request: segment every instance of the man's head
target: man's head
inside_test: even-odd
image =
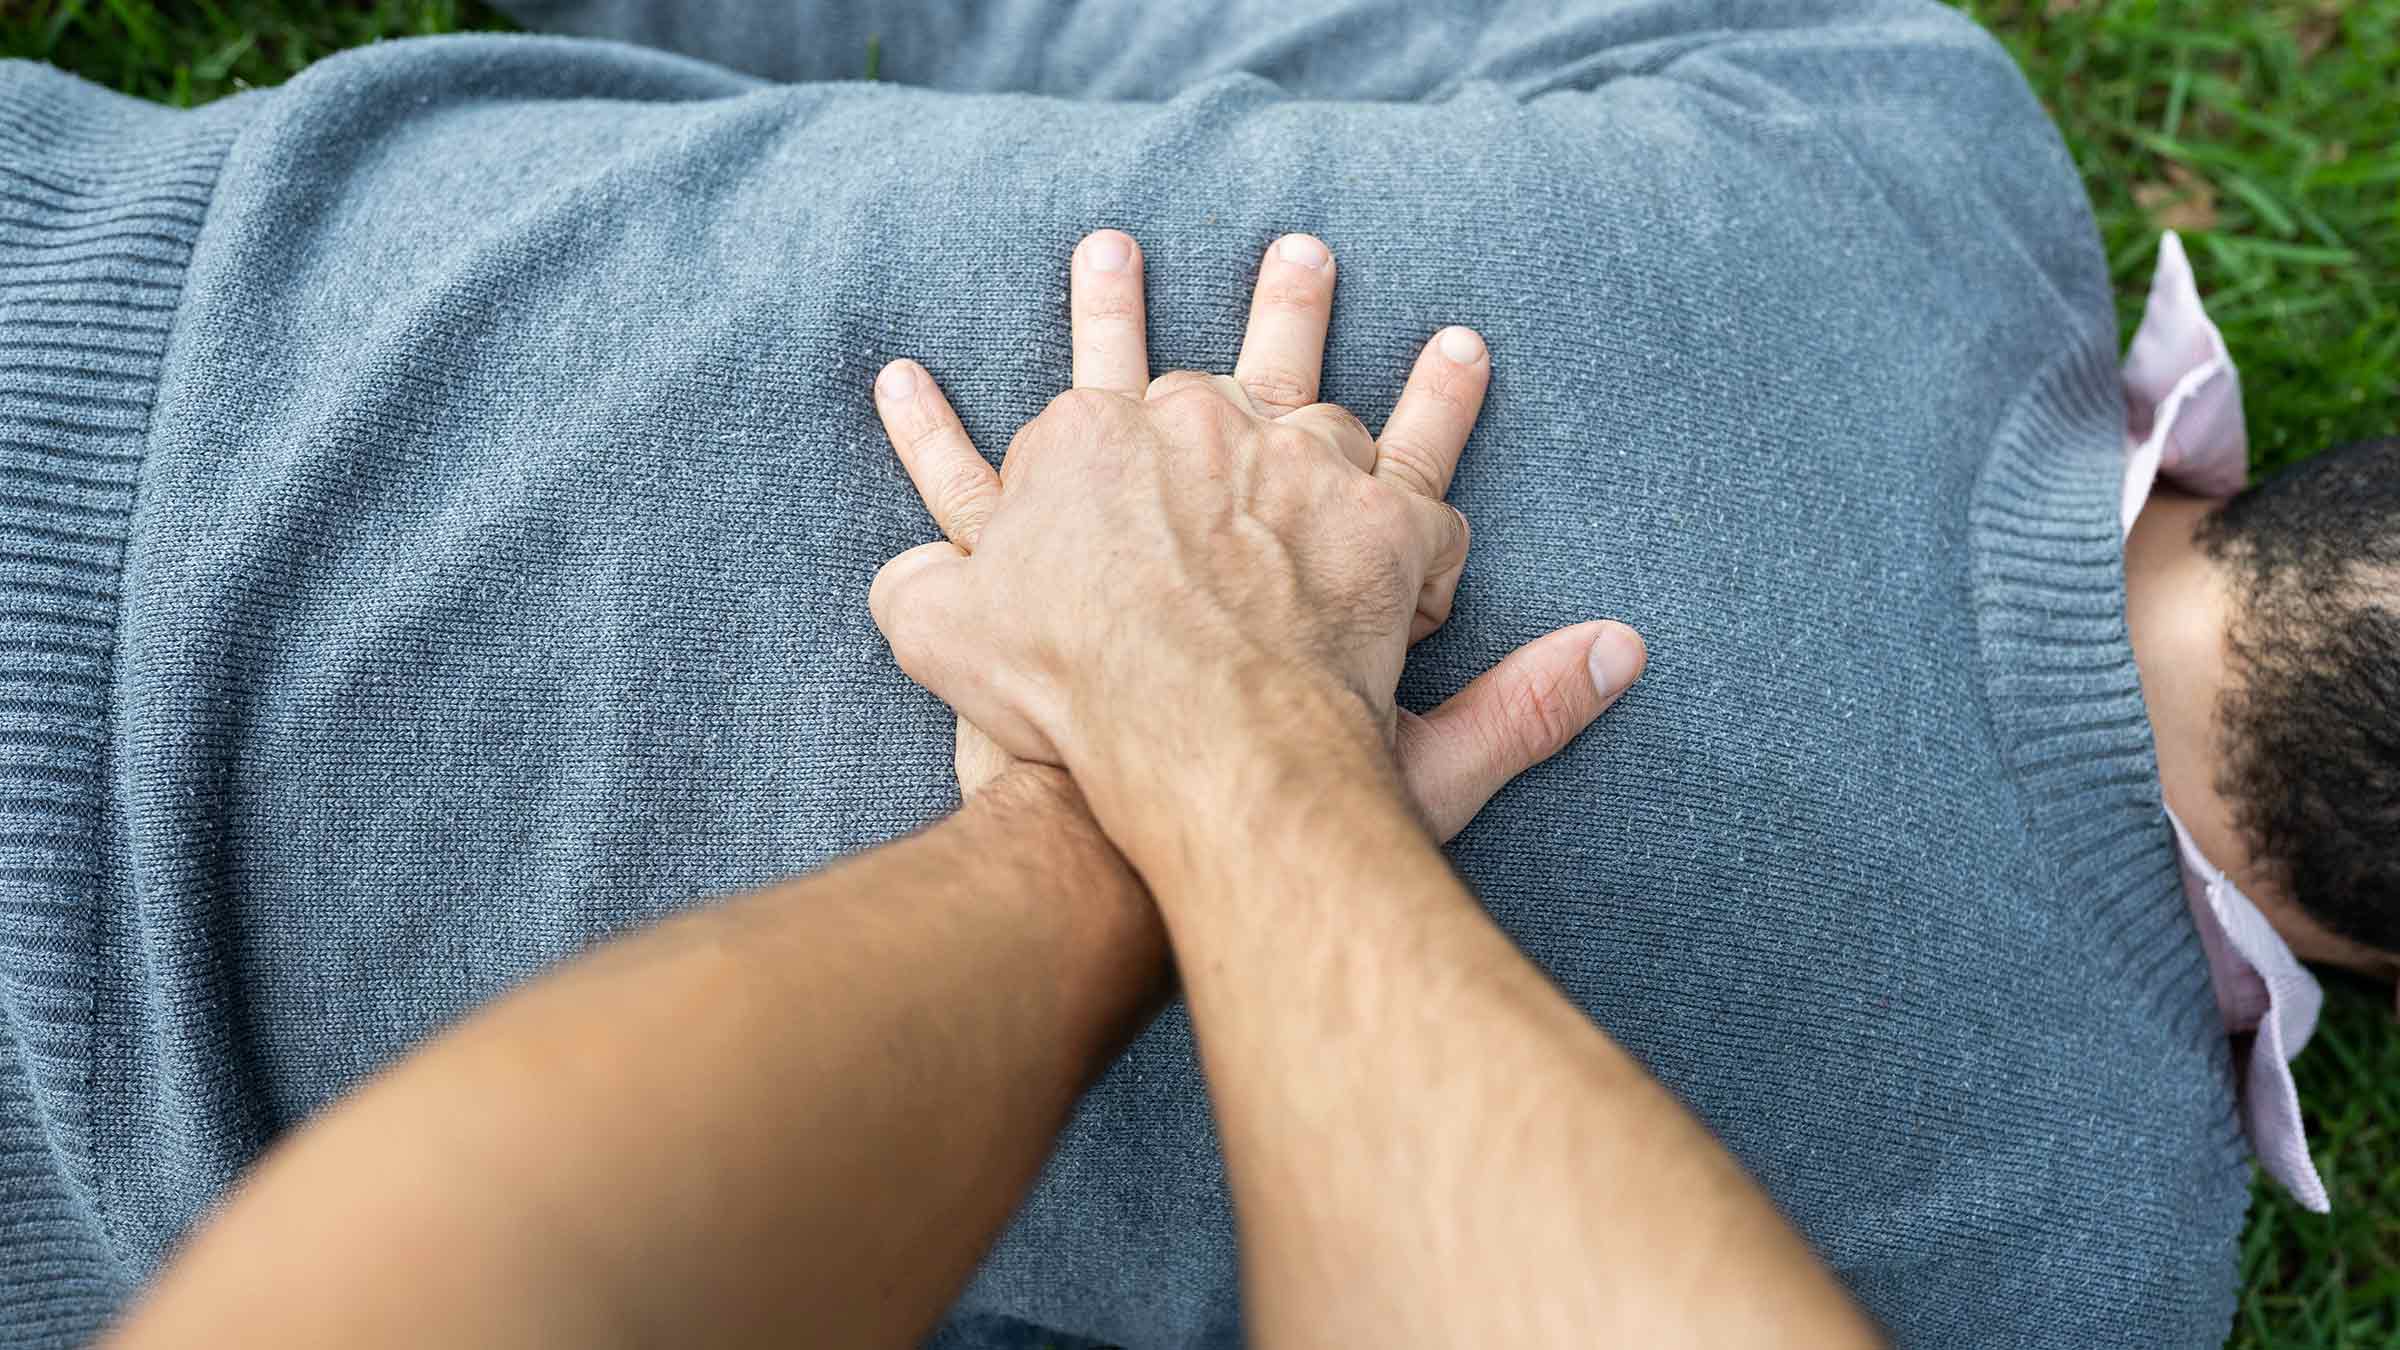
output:
[[[2400,966],[2400,438],[2346,446],[2279,473],[2198,517],[2190,538],[2217,576],[2223,608],[2223,671],[2214,711],[2216,749],[2213,786],[2244,857],[2236,872],[2254,892],[2302,954],[2387,970]]]

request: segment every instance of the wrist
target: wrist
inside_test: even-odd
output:
[[[1142,876],[1163,909],[1170,889],[1227,860],[1243,858],[1280,839],[1306,835],[1322,821],[1382,820],[1407,835],[1426,834],[1399,775],[1385,718],[1357,693],[1333,681],[1282,670],[1245,674],[1226,668],[1219,691],[1173,700],[1171,718],[1082,717],[1080,724],[1093,730],[1072,760],[1075,782],[1083,786],[1100,827]]]
[[[965,797],[953,821],[970,835],[969,847],[983,858],[983,866],[1013,866],[1054,879],[1060,890],[1076,895],[1139,892],[1140,882],[1094,817],[1082,791],[1064,769],[1019,761]]]
[[[1009,923],[1014,937],[1025,942],[1027,959],[1038,962],[1053,993],[1096,1010],[1093,1018],[1069,1018],[1069,1024],[1096,1026],[1100,1034],[1087,1045],[1059,1048],[1091,1060],[1084,1068],[1095,1074],[1165,999],[1173,986],[1162,919],[1136,871],[1102,831],[1072,778],[1053,766],[1018,762],[976,791],[950,820],[958,874],[978,878],[973,888],[980,897],[1016,896],[1022,905]]]

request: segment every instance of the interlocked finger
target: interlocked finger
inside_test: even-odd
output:
[[[1316,437],[1363,472],[1372,473],[1376,468],[1378,452],[1373,438],[1360,420],[1346,409],[1334,404],[1317,403],[1306,406],[1277,419],[1281,424],[1303,430]]]
[[[1139,396],[1149,379],[1146,345],[1142,258],[1136,241],[1119,230],[1099,230],[1083,239],[1071,261],[1070,292],[1072,379],[1076,387],[1097,388],[1129,396]]]
[[[1195,387],[1206,387],[1243,412],[1255,415],[1260,411],[1243,387],[1229,376],[1189,370],[1167,372],[1151,381],[1145,395],[1148,400],[1156,400]]]
[[[1421,351],[1397,404],[1380,437],[1376,475],[1434,500],[1444,497],[1483,403],[1492,373],[1487,348],[1473,330],[1455,326],[1441,330]]]
[[[915,362],[903,359],[888,364],[875,381],[875,402],[887,436],[921,498],[943,534],[962,549],[972,550],[983,526],[999,503],[1000,478],[975,448],[958,417],[930,375]]]
[[[1335,263],[1325,243],[1308,234],[1292,234],[1275,241],[1262,262],[1243,343],[1233,373],[1265,416],[1279,416],[1316,402],[1335,285]]]

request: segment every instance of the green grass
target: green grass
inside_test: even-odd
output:
[[[2015,2],[1966,5],[2004,39],[2058,121],[2086,179],[2114,271],[2128,336],[2155,256],[2156,217],[2214,222],[2211,228],[2185,230],[2205,295],[2243,371],[2255,463],[2270,468],[2344,441],[2400,431],[2400,0],[2195,0],[2191,3]]]
[[[2085,175],[2116,280],[2126,332],[2139,313],[2161,223],[2183,228],[2211,306],[2243,368],[2255,462],[2263,470],[2347,440],[2400,433],[2400,0],[2037,0],[2031,3],[1970,3],[1965,7],[2006,40],[2060,125]],[[2298,1064],[2313,1140],[2337,1207],[2330,1219],[2310,1215],[2261,1186],[2244,1247],[2245,1296],[2232,1345],[2239,1347],[2400,1347],[2400,1044],[2386,991],[2334,980],[2319,1042]],[[128,92],[183,105],[282,80],[322,54],[375,39],[507,25],[474,0],[0,0],[0,54],[39,57]]]
[[[156,101],[187,107],[247,88],[276,85],[324,55],[372,41],[512,25],[476,0],[0,0],[0,56],[40,58],[97,82]]]

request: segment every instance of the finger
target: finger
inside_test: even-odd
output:
[[[945,536],[962,549],[971,550],[999,499],[999,477],[974,447],[960,421],[929,374],[913,361],[901,359],[886,365],[875,381],[876,406],[887,436],[924,503]]]
[[[1461,831],[1493,796],[1513,778],[1562,750],[1634,682],[1646,666],[1646,648],[1634,630],[1616,621],[1597,621],[1559,630],[1520,647],[1429,714],[1402,721],[1399,746],[1404,778],[1440,838],[1446,840]]]
[[[1373,472],[1376,466],[1377,450],[1374,440],[1356,416],[1338,405],[1318,403],[1301,408],[1278,419],[1282,423],[1302,430],[1322,440],[1328,447],[1364,472]]]
[[[876,625],[897,652],[906,637],[912,637],[944,581],[943,570],[965,561],[968,552],[947,540],[934,540],[902,553],[876,571],[876,578],[866,591],[866,613],[876,616]]]
[[[1014,766],[1016,760],[995,741],[971,722],[962,718],[957,720],[954,737],[954,770],[960,786],[962,798],[972,796]]]
[[[1463,568],[1469,542],[1469,528],[1464,515],[1444,502],[1407,493],[1403,498],[1423,577],[1430,580],[1446,572]]]
[[[1455,326],[1442,329],[1420,354],[1380,439],[1376,475],[1436,500],[1445,496],[1459,458],[1478,416],[1488,387],[1491,369],[1486,346],[1473,330]]]
[[[1335,267],[1329,249],[1312,235],[1292,234],[1279,239],[1267,252],[1254,293],[1247,328],[1233,375],[1266,416],[1279,416],[1316,402],[1335,282]]]
[[[1446,542],[1441,546],[1447,551],[1437,555],[1421,587],[1408,641],[1413,645],[1440,627],[1449,618],[1471,546],[1471,531],[1463,515],[1452,511],[1457,517],[1459,532],[1454,544]]]
[[[1142,256],[1133,238],[1118,230],[1100,230],[1086,237],[1074,252],[1070,281],[1071,340],[1074,384],[1139,397],[1150,379],[1146,349]]]
[[[954,628],[948,619],[957,571],[967,564],[965,551],[947,541],[936,541],[909,549],[889,560],[873,578],[868,599],[872,619],[885,638],[899,667],[909,678],[938,697],[950,699],[952,683],[941,659],[942,643],[938,640]]]
[[[903,673],[994,739],[1002,750],[1018,757],[1056,764],[1058,755],[1035,722],[993,682],[991,669],[974,663],[969,654],[980,644],[966,637],[990,611],[990,604],[973,599],[968,554],[949,542],[937,541],[908,550],[888,561],[872,581],[869,608]]]
[[[1259,411],[1244,388],[1226,375],[1186,370],[1170,372],[1151,381],[1143,396],[1148,400],[1156,400],[1195,387],[1204,387],[1235,407],[1255,416]]]

